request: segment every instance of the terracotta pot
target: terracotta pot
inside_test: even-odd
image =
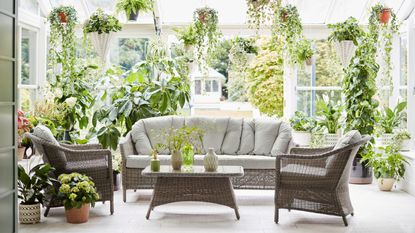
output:
[[[63,23],[67,23],[67,17],[65,13],[66,12],[59,12],[59,15],[58,13],[60,20],[60,22]]]
[[[89,203],[87,204],[83,204],[81,208],[73,208],[65,210],[67,222],[69,223],[78,224],[87,222],[89,217],[90,204]]]
[[[19,222],[22,224],[32,224],[39,223],[41,218],[41,214],[40,203],[36,203],[36,204],[27,205],[23,204],[19,204]]]
[[[395,179],[393,178],[379,178],[378,181],[378,186],[381,191],[391,191],[395,182]]]
[[[113,177],[114,191],[118,191],[120,188],[120,182],[121,184],[120,179],[121,181],[120,177],[120,173],[116,172],[113,172]]]
[[[180,151],[178,151],[174,150],[171,155],[171,164],[173,168],[173,170],[181,170],[182,162],[182,156]]]
[[[18,161],[21,161],[24,157],[26,149],[25,147],[18,147],[17,152],[17,157]]]
[[[387,24],[389,21],[391,17],[391,9],[389,8],[384,8],[380,11],[379,16],[379,21],[384,24]]]

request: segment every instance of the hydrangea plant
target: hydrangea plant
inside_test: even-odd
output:
[[[81,208],[83,204],[87,204],[90,203],[92,207],[95,205],[95,201],[99,200],[99,194],[98,194],[94,183],[90,177],[75,172],[70,174],[61,174],[58,178],[59,182],[61,182],[61,185],[59,189],[59,196],[63,201],[65,209]]]

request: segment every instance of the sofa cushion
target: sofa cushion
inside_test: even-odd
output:
[[[219,165],[240,166],[244,167],[244,169],[275,169],[275,157],[264,156],[242,155],[237,156],[231,155],[219,155]],[[150,164],[151,157],[142,155],[130,155],[126,157],[126,168],[139,168],[143,169]],[[161,165],[170,165],[170,155],[159,155],[158,157],[160,161]],[[195,155],[194,160],[194,165],[203,166],[203,161],[204,155]]]
[[[163,116],[161,117],[156,117],[143,119],[144,126],[149,140],[152,148],[154,148],[159,144],[167,145],[167,137],[169,133],[169,132],[172,128],[173,119],[172,116]],[[168,154],[170,153],[168,148],[160,148],[159,150],[159,154]]]
[[[285,122],[281,122],[278,133],[278,135],[274,143],[271,151],[271,155],[275,156],[279,154],[284,154],[288,153],[290,142],[292,139],[292,130],[289,124]]]
[[[206,153],[209,148],[213,148],[217,154],[221,154],[221,149],[223,141],[225,137],[229,119],[229,117],[214,118],[202,117],[189,117],[185,119],[185,125],[191,127],[197,127],[203,130],[204,132],[203,142],[202,149],[201,153]]]
[[[254,120],[252,119],[243,119],[242,133],[240,143],[239,149],[237,153],[239,155],[244,155],[251,154],[254,149],[254,144],[255,140],[254,135]]]
[[[131,132],[131,139],[134,144],[136,150],[138,154],[142,155],[149,154],[151,153],[152,149],[149,139],[147,136],[143,120],[138,120],[133,126]]]
[[[278,135],[278,133],[281,122],[277,121],[274,119],[255,119],[254,125],[255,129],[254,138],[255,138],[254,149],[253,154],[258,155],[271,155],[271,151],[273,147],[275,141]]]
[[[48,162],[57,169],[64,169],[66,165],[67,161],[66,157],[64,152],[58,149],[54,148],[48,147],[45,152],[47,157]],[[52,144],[59,146],[59,142],[56,140],[51,131],[49,128],[41,124],[38,124],[33,130],[33,135],[46,141]]]
[[[225,137],[223,141],[221,150],[222,154],[226,154],[235,155],[239,149],[242,131],[243,119],[241,118],[229,118],[229,120],[227,128]]]
[[[339,149],[341,148],[357,142],[361,139],[361,135],[359,131],[355,130],[352,130],[348,132],[339,139],[334,147],[334,150]]]

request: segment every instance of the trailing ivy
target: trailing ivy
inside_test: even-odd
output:
[[[247,8],[248,23],[250,27],[254,28],[258,31],[262,23],[263,24],[269,22],[272,20],[273,15],[275,8],[280,6],[281,4],[281,0],[246,0]]]

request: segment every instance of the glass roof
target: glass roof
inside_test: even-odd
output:
[[[290,3],[297,6],[304,25],[318,25],[338,22],[342,21],[351,16],[355,17],[363,24],[367,23],[369,8],[379,1],[389,7],[393,8],[396,13],[403,9],[404,2],[409,0],[387,0],[381,1],[363,0],[284,0],[284,4]],[[246,0],[156,0],[155,6],[158,10],[156,11],[160,18],[162,25],[178,25],[190,23],[192,20],[194,10],[199,7],[208,6],[217,10],[219,14],[219,25],[245,25],[247,20],[246,11]],[[81,22],[86,19],[89,15],[98,8],[100,8],[109,13],[113,13],[116,0],[50,0],[50,8],[62,5],[72,5],[77,9]],[[138,24],[141,17],[146,22],[153,22],[148,18],[152,18],[152,14],[143,14],[139,16]],[[120,19],[125,20],[124,14],[120,14]],[[39,0],[40,3],[44,1]]]

